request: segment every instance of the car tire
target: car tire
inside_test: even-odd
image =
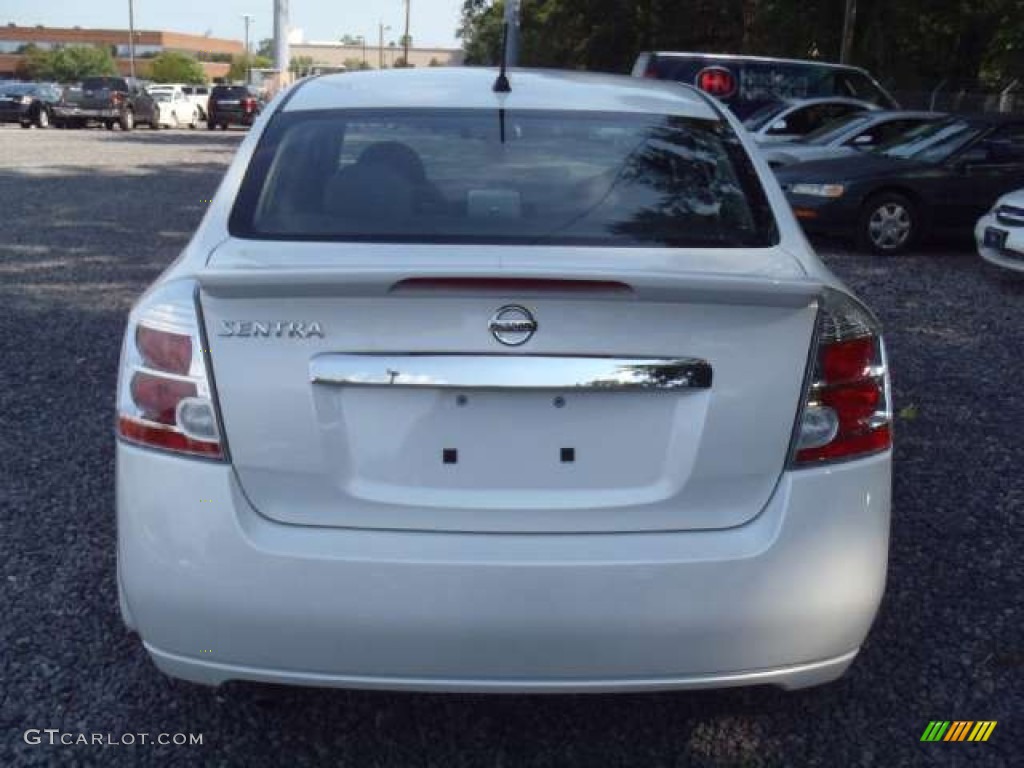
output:
[[[188,126],[190,130],[194,130],[198,128],[199,118],[198,109],[193,109]]]
[[[217,126],[215,123],[207,121],[207,128],[210,132],[211,131],[215,130]]]
[[[860,246],[870,252],[880,255],[896,255],[906,252],[919,238],[922,222],[917,206],[909,197],[896,192],[884,192],[870,197],[862,208],[858,228],[858,241]]]
[[[113,130],[115,123],[114,121],[109,120],[104,122],[104,125],[107,130]]]
[[[32,126],[32,122],[28,121],[22,121],[19,126],[23,129],[30,129]]]
[[[120,127],[122,131],[131,131],[134,127],[134,112],[129,109],[124,112],[119,121]]]

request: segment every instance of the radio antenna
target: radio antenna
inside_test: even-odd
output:
[[[511,92],[511,86],[507,74],[508,43],[509,37],[509,26],[507,21],[503,23],[500,65],[499,73],[493,86],[493,91],[497,93],[507,93]]]

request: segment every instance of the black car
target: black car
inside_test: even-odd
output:
[[[1024,186],[1024,116],[996,115],[957,116],[924,125],[874,149],[846,157],[791,165],[776,170],[776,175],[796,215],[808,233],[854,235],[861,246],[876,253],[893,254],[904,251],[929,233],[968,234],[976,222],[1002,194]]]
[[[246,86],[217,85],[213,87],[209,98],[207,111],[207,126],[210,131],[217,127],[225,129],[230,125],[238,125],[251,126],[262,109],[263,101],[258,92]]]
[[[62,99],[62,89],[58,86],[46,83],[10,83],[0,87],[0,123],[18,123],[26,129],[34,125],[40,128],[46,128],[51,125],[54,106]]]

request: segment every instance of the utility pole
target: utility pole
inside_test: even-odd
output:
[[[410,36],[410,16],[411,0],[405,0],[406,9],[405,20],[405,32],[403,40],[404,48],[404,63],[407,68],[410,66],[409,58]]]
[[[508,30],[506,52],[506,63],[508,67],[516,66],[518,59],[519,37],[519,0],[506,0],[505,7],[505,21]]]
[[[133,0],[128,0],[129,12],[129,49],[130,71],[130,77],[134,80],[136,75],[135,66],[135,44],[134,17]]]
[[[378,58],[378,69],[384,69],[384,32],[391,30],[391,27],[383,24],[383,22],[379,22],[379,35]]]
[[[846,0],[843,30],[840,57],[840,63],[849,63],[852,56],[852,52],[856,19],[857,5],[856,0]]]
[[[251,61],[249,41],[249,27],[250,23],[255,17],[250,14],[243,14],[242,17],[244,21],[245,29],[244,45],[245,47],[245,60],[246,76],[245,81],[247,86],[251,84]]]

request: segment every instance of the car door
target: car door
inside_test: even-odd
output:
[[[949,200],[953,203],[944,214],[943,222],[954,228],[972,227],[977,219],[989,210],[999,197],[1024,185],[1024,122],[1005,125],[993,131],[959,152],[948,163],[950,169]]]

